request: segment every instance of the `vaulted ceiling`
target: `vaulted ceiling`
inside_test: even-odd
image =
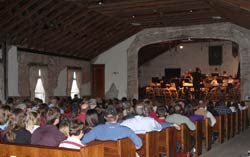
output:
[[[192,25],[213,23],[220,22],[231,22],[246,28],[250,29],[250,0],[0,0],[0,41],[16,45],[20,47],[56,55],[70,56],[90,60],[121,41],[145,28]],[[160,48],[164,49],[164,46]]]

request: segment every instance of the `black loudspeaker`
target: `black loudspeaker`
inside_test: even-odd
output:
[[[223,50],[221,45],[219,46],[209,46],[209,65],[221,65],[222,63],[222,56],[223,58],[222,54],[222,50]]]

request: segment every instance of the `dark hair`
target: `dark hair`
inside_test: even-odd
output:
[[[76,136],[80,135],[81,131],[84,132],[85,132],[86,127],[85,126],[81,121],[77,120],[74,120],[70,123],[69,128],[69,134],[70,136],[75,135]]]
[[[49,108],[45,115],[45,120],[46,124],[52,124],[56,121],[55,120],[60,118],[60,112],[59,108],[55,107],[50,107],[52,108]]]
[[[192,115],[194,115],[194,111],[193,108],[191,104],[187,105],[184,107],[184,115],[188,117]]]
[[[159,117],[165,117],[166,115],[166,113],[167,111],[165,106],[159,106],[157,109],[158,118]]]
[[[88,126],[89,127],[95,127],[99,123],[97,110],[93,109],[89,109],[86,113],[86,123]]]

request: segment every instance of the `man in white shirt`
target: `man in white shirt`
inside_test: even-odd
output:
[[[156,121],[152,118],[150,117],[146,117],[142,116],[144,112],[144,106],[142,103],[138,103],[135,108],[136,112],[137,115],[132,118],[125,120],[121,123],[121,125],[129,127],[132,130],[137,134],[141,134],[139,133],[145,134],[147,132],[156,131],[160,131],[162,130],[162,126]]]

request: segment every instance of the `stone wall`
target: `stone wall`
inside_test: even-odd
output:
[[[144,46],[149,44],[167,41],[171,40],[191,38],[212,38],[226,40],[231,40],[239,45],[239,49],[241,72],[240,70],[241,76],[241,99],[244,100],[250,96],[250,67],[249,69],[250,63],[250,30],[241,27],[234,24],[228,23],[215,23],[217,24],[196,25],[192,26],[174,27],[159,28],[145,29],[138,33],[135,39],[131,45],[128,50],[128,98],[138,97],[138,52],[140,48]]]
[[[81,60],[59,57],[44,55],[25,52],[18,51],[17,53],[18,71],[18,92],[20,96],[30,96],[30,91],[28,77],[29,79],[29,66],[32,65],[44,65],[48,67],[48,85],[49,87],[48,96],[66,96],[67,94],[67,67],[74,67],[81,68],[82,74],[82,83],[80,88],[80,92],[82,96],[89,95],[91,94],[90,73],[90,62]]]

